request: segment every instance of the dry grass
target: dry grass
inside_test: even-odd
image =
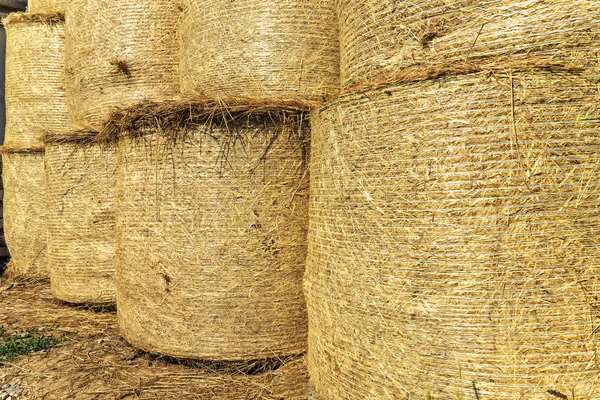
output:
[[[42,137],[47,133],[62,132],[68,124],[65,89],[64,32],[64,15],[59,13],[45,14],[14,13],[3,20],[7,35],[6,63],[11,67],[6,69],[6,144],[13,147],[38,147],[43,145]]]
[[[118,109],[129,107],[146,100],[163,101],[177,98],[179,91],[177,44],[177,22],[180,15],[180,9],[176,0],[128,0],[124,1],[102,0],[91,1],[83,0],[70,0],[66,5],[66,51],[67,95],[70,121],[72,129],[100,130],[110,113]]]
[[[172,113],[162,114],[166,119],[150,118],[145,128],[136,118],[125,125],[136,127],[119,140],[117,170],[117,295],[120,328],[125,337],[138,348],[180,357],[219,360],[248,360],[279,357],[303,353],[306,348],[306,315],[301,286],[306,247],[308,177],[307,164],[308,132],[297,116],[288,120],[286,113],[271,114],[237,114],[232,109],[229,118],[198,118],[207,109],[197,108],[200,112],[174,122]],[[178,128],[176,137],[164,129],[166,125]]]
[[[15,276],[47,276],[46,259],[46,239],[45,202],[44,155],[43,151],[32,152],[21,149],[17,152],[11,152],[7,147],[2,150],[2,161],[3,165],[2,178],[4,190],[3,206],[4,230],[4,236],[11,255],[11,261],[6,271]]]
[[[305,107],[317,105],[339,93],[339,53],[338,32],[333,1],[327,0],[241,0],[234,3],[228,0],[184,0],[183,5],[184,10],[181,26],[181,89],[188,96],[204,96],[224,100],[240,97],[251,99],[260,99],[267,103],[276,104],[294,101],[304,102]]]
[[[115,187],[116,149],[93,144],[94,136],[71,135],[72,140],[68,141],[64,138],[51,137],[51,141],[46,142],[45,158],[48,247],[48,262],[53,295],[62,300],[74,303],[115,303],[115,272],[114,268],[115,240],[114,230],[115,222]]]
[[[18,400],[61,400],[69,398],[84,400],[145,399],[252,400],[299,400],[307,398],[307,373],[303,357],[290,360],[278,369],[248,375],[230,368],[228,372],[223,372],[220,365],[179,363],[142,353],[128,345],[118,334],[114,312],[94,311],[84,307],[70,307],[52,298],[46,284],[8,285],[0,282],[0,325],[19,320],[15,328],[30,328],[58,324],[57,334],[67,334],[67,341],[58,347],[17,359],[0,369],[0,386],[6,384],[18,385],[25,393]]]
[[[306,116],[304,104],[295,101],[273,105],[259,101],[240,98],[230,99],[226,102],[203,98],[198,102],[193,102],[189,100],[183,100],[164,102],[145,102],[113,112],[108,119],[100,132],[98,139],[99,143],[112,144],[117,143],[120,137],[127,136],[132,137],[144,135],[148,129],[157,129],[161,131],[161,135],[175,141],[184,136],[189,127],[205,124],[210,125],[214,123],[226,125],[230,122],[257,119],[283,120],[286,124],[301,126]]]
[[[54,11],[59,10],[64,12],[65,6],[69,0],[28,0],[28,7],[27,9],[29,13],[50,13]]]
[[[322,399],[600,399],[599,335],[600,259],[600,180],[600,93],[598,80],[577,74],[531,71],[527,72],[483,73],[391,86],[339,100],[313,116],[309,244],[306,281],[309,316],[309,370]]]
[[[598,64],[600,35],[596,28],[600,21],[600,6],[598,2],[583,0],[559,1],[537,0],[483,0],[434,1],[412,0],[399,3],[395,0],[336,0],[340,22],[341,76],[343,91],[352,93],[388,83],[409,81],[434,77],[446,74],[531,67],[562,69],[576,69]]]

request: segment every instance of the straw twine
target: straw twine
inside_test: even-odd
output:
[[[412,0],[400,2],[396,0],[337,0],[340,27],[341,61],[341,80],[345,92],[353,92],[380,84],[426,78],[449,73],[532,65],[532,66],[581,67],[591,63],[597,64],[600,55],[597,44],[600,38],[597,27],[600,22],[600,2],[584,0],[559,1],[539,0],[482,0],[435,1]]]
[[[599,349],[600,303],[600,188],[599,83],[573,74],[539,72],[481,73],[395,86],[343,98],[313,117],[309,243],[306,284],[309,318],[309,370],[322,399],[600,399],[599,367],[596,354]]]
[[[115,185],[116,151],[112,148],[103,148],[92,142],[93,138],[84,137],[73,140],[46,141],[45,157],[48,246],[48,260],[52,292],[54,296],[62,300],[74,303],[115,303],[114,240],[115,211],[114,196]]]
[[[180,30],[181,34],[181,86],[184,93],[193,96],[202,95],[218,99],[227,99],[233,97],[244,97],[263,100],[274,104],[300,100],[308,105],[317,104],[339,93],[339,50],[337,25],[333,0],[294,0],[274,1],[244,0],[233,2],[226,0],[183,0],[184,12]]]
[[[281,114],[246,115],[232,121],[233,113],[214,115],[197,124],[189,124],[176,136],[158,127],[174,125],[168,115],[177,115],[179,111],[154,113],[145,127],[121,137],[119,143],[117,169],[117,301],[119,325],[123,335],[133,345],[147,351],[183,358],[196,358],[212,360],[252,360],[304,353],[306,349],[306,315],[301,283],[305,262],[308,198],[307,131],[295,115]],[[197,122],[190,107],[188,115]]]
[[[6,121],[5,144],[17,147],[34,147],[43,145],[43,136],[48,132],[61,132],[68,123],[65,92],[64,51],[64,26],[62,14],[37,14],[15,13],[6,18],[3,22],[7,32],[6,69]]]
[[[39,149],[12,149],[5,147],[2,150],[2,180],[4,188],[3,208],[4,228],[4,236],[11,255],[10,274],[14,277],[30,277],[47,276],[46,265],[46,232],[44,194],[45,189],[44,174],[44,152]]]
[[[28,0],[28,11],[32,13],[44,13],[56,11],[64,11],[67,0]]]
[[[122,1],[104,0],[89,1],[85,0],[70,0],[67,5],[66,37],[67,97],[72,129],[100,130],[104,121],[114,109],[129,107],[148,99],[159,101],[177,97],[179,89],[177,50],[177,21],[181,10],[175,0],[126,0]]]

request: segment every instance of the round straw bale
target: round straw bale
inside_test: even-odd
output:
[[[69,0],[66,9],[66,50],[67,98],[71,127],[76,130],[100,130],[104,121],[113,110],[132,106],[145,100],[161,101],[176,98],[179,91],[177,26],[180,10],[176,0]]]
[[[269,116],[243,115],[234,120],[216,118],[217,110],[214,119],[187,125],[186,129],[174,136],[162,129],[167,123],[158,119],[150,125],[119,139],[117,169],[117,302],[119,326],[123,335],[131,344],[146,351],[178,357],[214,360],[249,360],[300,354],[306,350],[307,324],[301,283],[305,264],[308,203],[308,131],[295,115]]]
[[[6,58],[6,121],[5,144],[22,148],[43,146],[43,135],[49,132],[61,132],[68,124],[65,90],[64,33],[64,18],[62,14],[37,14],[15,13],[3,20],[7,35]]]
[[[57,11],[64,11],[67,0],[28,0],[28,11],[32,13],[45,13]]]
[[[309,313],[309,372],[322,399],[542,399],[600,398],[600,368],[598,363],[600,310],[600,188],[599,83],[575,74],[540,72],[491,73],[487,72],[386,87],[341,99],[313,116],[309,245],[305,286]]]
[[[578,68],[590,63],[598,63],[600,34],[596,28],[600,22],[600,3],[586,0],[576,0],[565,2],[542,0],[461,0],[455,1],[435,0],[431,1],[413,0],[399,2],[395,0],[337,0],[340,27],[341,73],[342,86],[345,92],[353,92],[381,84],[414,80],[456,72],[535,66]]]
[[[47,276],[46,263],[46,231],[44,194],[45,190],[44,167],[44,154],[42,149],[15,149],[3,148],[2,155],[2,181],[4,188],[3,208],[4,228],[4,237],[11,256],[11,275],[26,277]]]
[[[63,141],[46,141],[45,157],[48,245],[48,259],[52,293],[56,298],[73,303],[114,303],[116,290],[114,269],[115,239],[114,229],[115,221],[115,203],[114,198],[115,184],[116,152],[114,148],[105,148],[92,142],[92,138],[86,136]]]
[[[181,40],[181,88],[184,93],[191,96],[202,95],[217,99],[242,98],[260,99],[274,104],[299,101],[309,104],[321,103],[325,99],[336,95],[339,91],[339,50],[338,33],[334,2],[330,0],[244,0],[233,2],[226,0],[183,0],[184,12],[180,30]]]

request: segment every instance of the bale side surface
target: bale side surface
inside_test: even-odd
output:
[[[45,193],[44,164],[44,153],[40,151],[36,153],[15,153],[3,152],[2,157],[3,168],[2,173],[2,181],[4,189],[3,207],[4,229],[4,237],[11,256],[10,274],[15,277],[42,277],[47,276],[46,260],[46,230],[44,197]]]
[[[100,130],[102,124],[112,111],[134,105],[145,100],[161,101],[176,98],[179,91],[177,44],[177,25],[180,9],[175,0],[126,0],[122,1],[102,0],[95,1],[72,0],[67,3],[66,16],[66,50],[67,96],[71,128]]]
[[[345,92],[354,92],[379,84],[414,80],[452,72],[475,71],[492,68],[501,69],[513,65],[527,65],[584,66],[590,63],[598,64],[600,34],[596,28],[600,22],[600,3],[584,0],[562,2],[543,0],[512,0],[508,1],[488,0],[431,1],[411,0],[400,3],[395,0],[337,0],[340,30],[341,66],[341,80]]]
[[[115,194],[116,149],[108,148],[101,148],[98,144],[67,143],[47,143],[45,154],[46,192],[48,243],[48,261],[52,292],[55,297],[73,303],[114,303],[116,290],[114,266],[115,242]]]
[[[7,36],[6,61],[6,121],[5,144],[22,147],[42,146],[42,137],[49,132],[63,132],[68,126],[68,121],[65,88],[64,31],[64,22],[50,19],[49,22],[41,22],[43,18],[31,20],[24,13],[22,18],[10,16],[5,27]]]
[[[309,314],[309,365],[311,378],[323,399],[552,399],[557,392],[570,400],[600,398],[599,366],[597,362],[600,284],[600,187],[599,84],[579,76],[544,72],[514,73],[510,75],[482,73],[390,87],[343,99],[314,116],[308,260],[305,285]]]
[[[301,282],[305,263],[308,201],[307,138],[302,137],[307,129],[298,130],[298,126],[249,117],[248,122],[229,122],[225,125],[200,125],[193,127],[175,141],[150,128],[144,136],[119,140],[117,171],[117,304],[120,329],[125,338],[135,346],[147,351],[179,357],[219,360],[247,360],[269,358],[302,353],[306,350],[307,322]]]
[[[298,101],[314,104],[339,93],[339,54],[338,31],[333,0],[295,0],[273,1],[245,0],[233,2],[226,0],[184,0],[184,12],[181,25],[181,88],[186,95],[201,95],[219,99],[242,97],[265,100],[271,103]]]
[[[56,11],[64,11],[66,4],[69,0],[28,0],[28,11],[34,13],[40,13]]]

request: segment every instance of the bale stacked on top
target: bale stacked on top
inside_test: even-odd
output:
[[[28,0],[28,12],[33,13],[43,13],[60,11],[64,11],[65,6],[68,0]]]
[[[179,91],[177,44],[177,25],[180,9],[175,0],[99,0],[95,1],[81,0],[72,0],[67,3],[66,39],[67,97],[71,127],[75,129],[99,130],[112,111],[134,105],[145,100],[159,101],[176,98]]]
[[[380,84],[425,78],[455,72],[476,71],[486,68],[502,70],[508,67],[547,66],[583,67],[591,63],[598,64],[599,53],[597,49],[590,54],[590,45],[600,40],[600,34],[596,28],[600,20],[600,3],[586,0],[574,0],[566,2],[542,0],[512,0],[508,1],[486,0],[431,1],[411,0],[400,2],[396,0],[336,0],[339,14],[341,59],[341,80],[345,92],[354,92]]]
[[[186,95],[203,96],[225,100],[241,97],[265,101],[275,104],[297,102],[311,105],[336,95],[339,91],[339,55],[338,32],[333,0],[294,0],[274,1],[244,0],[233,2],[226,0],[183,0],[184,12],[180,29],[181,41],[181,88]]]
[[[248,113],[236,108],[220,109],[214,105],[190,107],[186,104],[143,108],[123,113],[121,121],[115,116],[114,134],[120,133],[117,168],[117,302],[119,326],[124,337],[135,346],[147,351],[179,357],[213,360],[257,360],[304,353],[306,349],[306,315],[301,284],[306,250],[308,191],[308,134],[302,116],[288,110],[256,109]]]
[[[13,13],[2,21],[7,33],[6,70],[6,121],[5,144],[19,148],[41,148],[43,144],[43,136],[49,132],[61,132],[68,124],[65,90],[64,35],[64,18],[62,14],[39,14]]]
[[[70,133],[62,137],[49,137],[46,142],[45,157],[48,244],[48,257],[52,294],[59,299],[74,303],[115,303],[114,240],[115,205],[114,200],[116,159],[115,148],[104,148],[94,142],[94,136],[87,134],[74,135]]]
[[[3,165],[2,178],[4,189],[3,207],[4,211],[4,236],[11,255],[11,261],[7,272],[14,277],[26,277],[47,276],[46,263],[46,233],[44,193],[45,189],[44,174],[44,157],[42,149],[33,149],[11,148],[4,146],[2,150],[2,161]]]
[[[462,398],[467,399],[565,398],[587,399],[600,398],[599,332],[600,264],[600,189],[599,82],[574,74],[534,71],[506,73],[480,73],[388,87],[344,98],[321,110],[313,119],[309,248],[306,284],[309,314],[309,369],[322,399]]]

